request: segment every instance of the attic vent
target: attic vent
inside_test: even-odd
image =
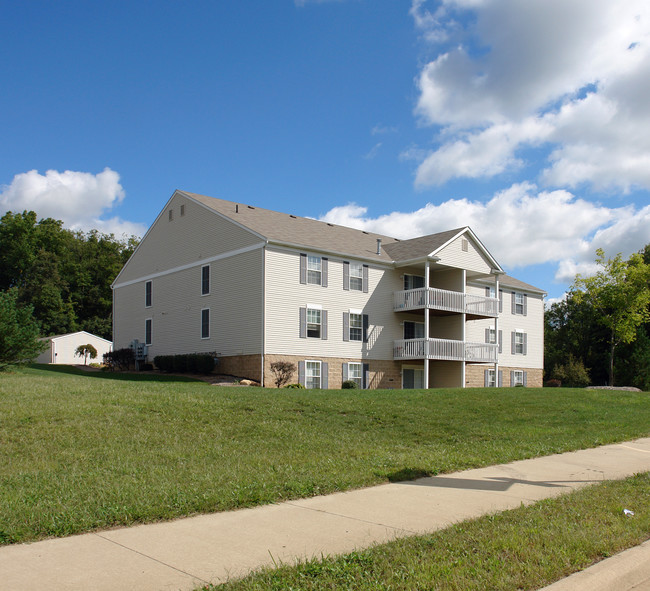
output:
[[[333,227],[333,224],[331,223],[327,223],[328,226]]]
[[[296,216],[291,214],[290,213],[290,217],[294,219],[296,219]]]
[[[363,233],[367,235],[369,233],[366,231],[362,231]]]
[[[462,239],[461,247],[463,252],[468,252],[468,240],[466,239]]]
[[[173,209],[169,209],[171,210],[168,210],[168,218],[170,222],[173,221]]]
[[[256,209],[252,206],[248,205],[248,208],[252,210]]]

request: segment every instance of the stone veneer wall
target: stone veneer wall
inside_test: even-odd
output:
[[[510,372],[513,370],[522,370],[527,372],[527,387],[543,387],[543,370],[532,368],[515,368],[499,366],[499,371],[503,371],[503,387],[510,387]],[[493,369],[494,366],[489,364],[466,365],[466,387],[484,387],[484,369]]]
[[[395,361],[381,360],[366,360],[346,358],[330,358],[313,356],[309,358],[328,363],[328,385],[330,389],[340,389],[342,384],[342,364],[348,362],[354,362],[369,363],[369,389],[401,389],[401,365]],[[289,383],[298,383],[298,362],[308,358],[300,356],[281,355],[266,355],[264,365],[264,383],[266,387],[274,387],[274,377],[269,366],[276,361],[288,361],[296,364],[296,371]]]

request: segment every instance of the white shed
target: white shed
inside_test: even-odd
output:
[[[74,355],[76,350],[80,345],[90,344],[94,346],[97,351],[97,358],[92,362],[102,362],[103,354],[112,350],[112,342],[92,334],[85,331],[81,331],[73,333],[45,337],[41,340],[49,342],[49,348],[38,356],[35,363],[58,364],[83,364],[83,358]]]

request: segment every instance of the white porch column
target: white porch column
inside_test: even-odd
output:
[[[463,306],[463,312],[461,316],[462,326],[462,330],[461,339],[463,343],[463,351],[465,351],[466,331],[466,308],[467,307]],[[462,361],[461,376],[461,387],[464,388],[466,387],[466,362],[465,360]],[[466,293],[466,270],[462,268],[462,279],[463,295],[465,296]],[[465,297],[463,298],[463,302],[466,302]]]
[[[426,303],[424,311],[424,332],[426,341],[425,344],[424,373],[424,388],[429,389],[429,370],[428,347],[428,341],[430,337],[429,328],[430,329],[428,299],[428,290],[430,286],[430,264],[428,258],[425,262],[425,277],[426,299]]]
[[[495,379],[495,387],[499,387],[499,359],[498,355],[499,333],[499,328],[498,330],[499,322],[499,307],[497,303],[497,314],[495,317],[495,341],[497,345],[497,360],[494,365]],[[495,273],[495,296],[499,301],[499,275]]]

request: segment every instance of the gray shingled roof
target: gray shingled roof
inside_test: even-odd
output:
[[[532,285],[526,283],[508,275],[499,275],[499,284],[500,288],[506,287],[535,293],[546,294],[545,291]],[[494,285],[493,278],[489,280],[479,280],[480,283],[492,286]]]
[[[390,263],[423,258],[443,245],[464,229],[460,228],[406,240],[399,240],[392,237],[257,207],[183,191],[179,192],[258,234],[272,242],[287,244],[333,253]],[[506,275],[501,275],[500,282],[504,285],[536,292],[545,293],[539,289]],[[377,256],[377,238],[382,240],[381,254]]]
[[[400,242],[395,238],[338,225],[228,201],[182,191],[182,193],[237,223],[273,242],[295,245],[327,252],[336,253],[389,263],[393,260],[386,250],[386,245]],[[377,255],[377,238],[382,240],[381,254]]]
[[[386,245],[386,252],[392,257],[394,261],[406,261],[425,257],[442,246],[464,229],[460,228],[429,235],[423,236]]]

